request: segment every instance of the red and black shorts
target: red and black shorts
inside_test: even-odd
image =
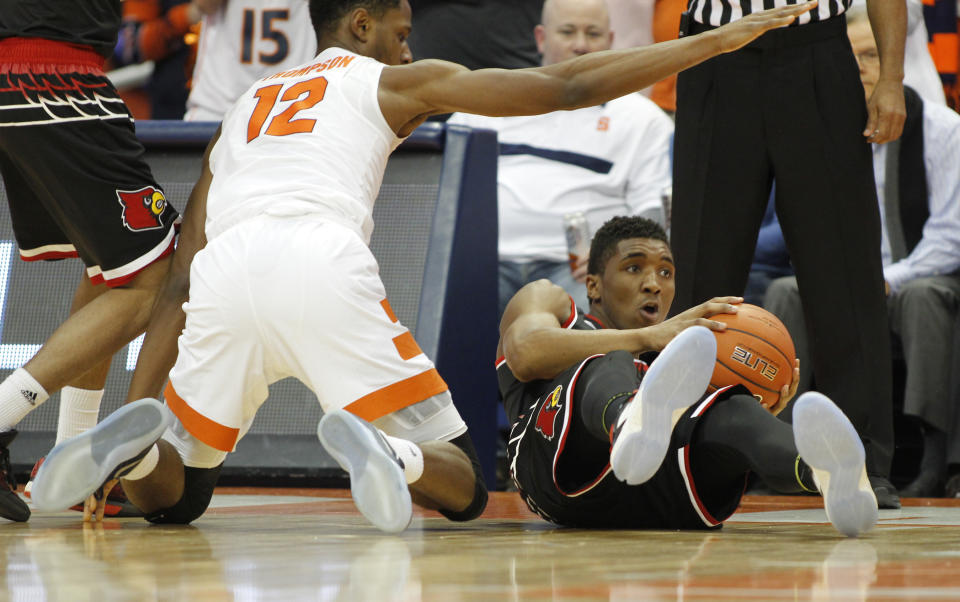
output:
[[[136,137],[130,112],[102,70],[103,59],[91,49],[43,39],[6,38],[0,41],[0,138],[0,168],[21,258],[27,261],[81,257],[91,281],[117,287],[134,278],[139,271],[174,250],[174,226],[180,215],[167,201],[144,158],[145,149]]]
[[[689,408],[676,425],[665,459],[656,474],[644,484],[632,486],[618,480],[609,466],[609,444],[597,443],[597,447],[573,449],[569,446],[570,431],[580,419],[575,406],[575,391],[588,378],[611,384],[610,396],[637,388],[642,378],[629,352],[615,352],[602,356],[595,356],[575,365],[544,385],[514,423],[508,441],[508,457],[512,479],[529,508],[549,521],[568,526],[584,528],[706,529],[718,527],[738,508],[745,482],[733,483],[727,492],[711,492],[711,499],[721,501],[708,508],[698,493],[691,469],[691,439],[699,418],[716,404],[722,403],[730,393],[725,389],[707,396]],[[602,370],[583,371],[589,362],[603,362]]]

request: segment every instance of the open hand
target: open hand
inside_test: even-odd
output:
[[[723,331],[726,327],[725,323],[710,318],[719,314],[735,314],[738,310],[737,305],[743,302],[743,297],[729,297],[717,297],[687,310],[659,324],[646,327],[646,333],[656,335],[650,340],[654,350],[658,351],[663,349],[675,336],[687,328],[698,325],[706,327],[714,331]]]
[[[716,29],[715,33],[720,36],[721,52],[730,52],[743,47],[769,30],[784,27],[790,24],[800,15],[807,12],[817,6],[817,0],[812,0],[807,2],[756,12]]]

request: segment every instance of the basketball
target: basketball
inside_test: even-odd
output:
[[[708,391],[712,392],[724,386],[741,384],[748,388],[764,407],[772,407],[779,398],[781,388],[791,382],[796,355],[792,338],[783,323],[774,315],[760,307],[745,303],[739,305],[739,313],[714,315],[711,319],[725,323],[727,327],[725,331],[714,333],[717,339],[717,360]]]

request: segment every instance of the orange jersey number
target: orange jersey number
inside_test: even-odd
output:
[[[275,136],[284,136],[296,133],[312,132],[316,122],[314,119],[293,119],[298,112],[312,107],[323,100],[328,83],[325,77],[321,76],[293,84],[280,96],[284,84],[275,84],[258,89],[255,93],[258,101],[248,123],[247,142],[252,141],[260,135],[264,123],[270,115],[278,100],[285,102],[295,100],[286,110],[272,118],[264,134]]]

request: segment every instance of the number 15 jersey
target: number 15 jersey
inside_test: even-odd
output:
[[[208,195],[206,233],[209,240],[247,218],[262,214],[281,216],[317,215],[355,230],[368,244],[373,227],[372,210],[381,184],[388,157],[401,141],[385,121],[378,102],[379,79],[384,63],[335,47],[324,50],[312,61],[257,81],[225,115],[221,135],[209,158],[213,178]]]
[[[309,14],[308,0],[229,0],[216,12],[203,17],[196,62],[184,119],[190,121],[221,121],[228,109],[253,82],[278,71],[285,70],[309,60],[317,54],[316,37]]]

